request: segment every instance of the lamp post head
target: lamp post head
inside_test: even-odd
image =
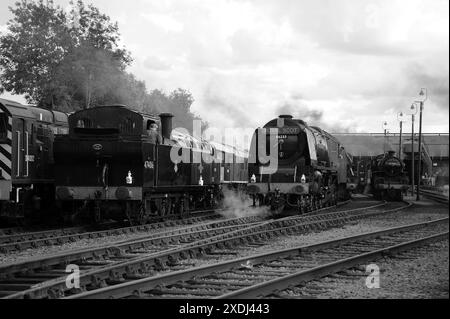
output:
[[[405,122],[407,121],[406,116],[406,114],[402,111],[397,114],[397,118],[399,122]]]
[[[427,95],[427,89],[425,88],[421,88],[419,95],[420,97],[420,101],[418,102],[424,102],[426,101],[428,96]]]
[[[411,115],[413,115],[417,114],[417,108],[416,103],[412,103],[408,113]]]

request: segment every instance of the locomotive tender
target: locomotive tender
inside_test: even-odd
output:
[[[309,126],[302,120],[296,119],[289,115],[282,115],[278,118],[272,120],[265,125],[263,129],[258,129],[253,136],[249,158],[249,177],[250,183],[247,188],[248,192],[252,195],[255,205],[269,205],[272,210],[280,211],[286,208],[295,208],[300,214],[313,209],[335,204],[339,199],[348,197],[347,186],[348,175],[353,175],[351,171],[351,157],[335,137],[317,127]],[[270,169],[270,165],[264,157],[271,153],[276,153],[269,158],[277,163],[275,171]]]
[[[247,154],[229,146],[209,143],[172,129],[172,115],[165,113],[155,116],[137,112],[125,106],[114,105],[97,107],[79,111],[69,116],[69,134],[56,139],[54,145],[56,180],[56,198],[62,210],[71,218],[80,214],[98,221],[106,218],[125,219],[132,223],[143,223],[151,217],[186,213],[192,210],[216,207],[221,198],[221,188],[223,184],[234,185],[247,182]],[[156,143],[147,130],[154,124],[161,126],[162,143]],[[229,163],[224,163],[225,158],[232,159]]]
[[[60,134],[66,134],[68,129],[67,122],[67,115],[64,113],[21,104],[0,98],[0,217],[9,221],[21,222],[39,220],[46,217],[51,210],[54,200],[53,149],[54,136]]]

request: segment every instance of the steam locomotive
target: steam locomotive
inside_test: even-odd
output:
[[[79,111],[69,116],[69,134],[55,138],[54,147],[57,203],[66,218],[88,217],[98,221],[106,219],[127,220],[132,224],[144,223],[150,218],[176,214],[181,215],[193,210],[217,207],[222,197],[222,187],[229,186],[236,187],[247,182],[247,154],[233,147],[220,144],[212,144],[176,130],[172,131],[172,115],[166,113],[155,116],[138,112],[121,105],[97,107]],[[155,142],[148,130],[154,124],[160,126],[161,143]]]
[[[352,159],[337,139],[320,128],[308,125],[300,119],[295,119],[289,115],[282,115],[275,119],[271,120],[262,128],[257,129],[253,135],[249,158],[249,179],[250,183],[247,188],[253,199],[254,205],[266,205],[276,212],[281,212],[286,208],[295,209],[299,214],[314,209],[336,204],[338,200],[348,198],[347,181],[349,176],[353,176],[351,165]]]
[[[53,144],[54,136],[60,134],[66,134],[68,129],[67,122],[67,115],[60,112],[25,105],[0,98],[0,218],[4,222],[19,223],[39,221],[43,219],[51,219],[51,215],[54,199]]]
[[[384,199],[401,201],[403,198],[403,193],[409,188],[409,183],[405,167],[401,160],[395,156],[395,151],[390,151],[386,153],[377,156],[370,162],[370,171],[369,175],[370,179],[370,183],[374,197],[378,199]]]

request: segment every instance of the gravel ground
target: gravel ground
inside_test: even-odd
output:
[[[432,249],[424,251],[414,261],[397,259],[387,260],[380,265],[383,283],[380,289],[367,289],[360,281],[343,283],[338,280],[330,293],[318,296],[324,298],[448,298],[449,265],[448,254],[448,242],[443,242]],[[235,258],[294,247],[300,245],[308,245],[328,240],[399,226],[448,217],[449,212],[447,207],[431,205],[426,204],[412,207],[404,211],[365,219],[337,228],[330,229],[325,231],[300,235],[287,236],[272,240],[268,245],[253,248],[249,247],[239,250],[235,256],[226,255],[221,257],[211,257],[185,261],[181,262],[201,266]],[[443,230],[448,230],[448,225],[442,225]],[[365,281],[366,275],[362,273],[364,279],[358,278]]]
[[[291,298],[309,298],[332,299],[336,298],[357,299],[424,299],[449,298],[449,245],[448,241],[443,241],[426,247],[420,250],[412,250],[407,253],[408,259],[404,256],[401,258],[390,258],[377,261],[375,263],[380,269],[380,284],[379,288],[367,289],[366,282],[367,274],[360,272],[361,276],[346,276],[344,280],[340,278],[327,277],[309,284],[302,288],[298,287],[285,291]]]
[[[432,298],[437,297],[448,298],[448,271],[449,267],[448,256],[448,241],[443,244],[437,245],[435,249],[421,251],[413,264],[410,260],[388,260],[380,264],[382,277],[381,289],[369,290],[359,281],[346,282],[336,281],[333,289],[327,294],[323,294],[322,298]],[[185,266],[193,267],[211,264],[223,261],[270,251],[290,248],[300,245],[308,245],[328,240],[380,230],[391,227],[399,226],[448,217],[448,208],[427,203],[421,203],[402,211],[360,220],[344,226],[320,232],[300,235],[288,236],[273,239],[266,245],[258,247],[247,247],[238,249],[233,255],[211,256],[181,261]],[[366,276],[363,272],[358,279],[364,278],[364,283]],[[440,227],[448,231],[448,224]],[[174,270],[167,270],[157,274],[167,273]]]

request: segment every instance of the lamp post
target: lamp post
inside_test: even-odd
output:
[[[388,130],[388,124],[385,120],[382,125],[384,132],[384,139],[383,152],[385,155],[386,151],[386,142]]]
[[[402,160],[402,125],[405,120],[404,119],[405,114],[403,112],[399,112],[397,115],[397,118],[400,124],[400,128],[399,145],[399,150],[398,155],[400,160]]]
[[[422,145],[422,116],[424,103],[427,99],[428,98],[427,93],[427,89],[425,88],[421,88],[420,94],[421,100],[416,102],[419,102],[420,106],[419,128],[419,144],[418,148],[419,156],[418,171],[419,177],[418,175],[417,190],[417,194],[416,201],[420,201],[420,185],[422,177],[421,168]]]
[[[417,109],[415,103],[413,103],[410,108],[409,113],[411,115],[412,119],[412,124],[411,143],[411,165],[412,163],[411,172],[411,188],[412,196],[414,196],[415,173],[415,165],[414,140],[414,124],[415,116],[417,113]]]

